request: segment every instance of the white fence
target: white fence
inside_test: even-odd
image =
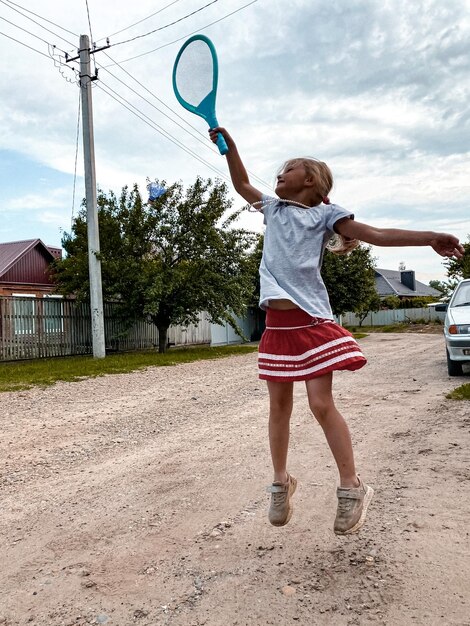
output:
[[[241,343],[244,341],[234,330],[228,323],[221,325],[211,324],[210,332],[211,336],[211,346],[226,345]],[[245,318],[240,318],[235,316],[235,320],[242,331],[246,340],[250,340],[254,330],[255,330],[255,317],[252,309],[249,309]]]
[[[206,313],[200,313],[198,322],[185,327],[183,326],[169,326],[167,339],[170,345],[181,346],[210,343],[211,339],[211,324]],[[158,330],[157,332],[157,339],[158,337]]]
[[[445,317],[445,312],[439,312],[435,311],[434,307],[423,307],[425,308],[402,309],[384,310],[373,313],[369,313],[362,322],[362,326],[384,326],[399,323],[415,322],[424,320],[426,323],[438,320],[443,322]],[[353,313],[347,313],[342,316],[342,324],[345,326],[360,326],[359,318]]]

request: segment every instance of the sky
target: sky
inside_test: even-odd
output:
[[[77,63],[64,60],[76,55],[81,34],[88,34],[97,47],[111,46],[93,54],[99,72],[92,91],[97,184],[106,192],[137,183],[145,197],[147,178],[192,185],[197,175],[227,182],[236,207],[244,205],[230,184],[225,160],[207,138],[207,124],[178,105],[171,86],[173,63],[180,47],[190,35],[200,32],[212,38],[219,60],[217,117],[234,137],[254,185],[271,194],[277,169],[288,158],[311,155],[327,162],[336,177],[330,200],[354,212],[357,220],[376,226],[451,232],[465,242],[470,232],[470,69],[470,0],[288,0],[142,0],[132,3],[122,0],[77,0],[71,4],[56,0],[0,0],[0,51],[3,60],[0,117],[0,242],[39,238],[48,245],[59,246],[84,198],[84,174]],[[379,268],[397,269],[401,262],[424,282],[446,279],[446,271],[441,258],[429,248],[372,248]],[[244,212],[239,224],[262,232],[261,215]]]

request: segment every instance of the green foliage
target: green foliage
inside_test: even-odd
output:
[[[442,281],[434,280],[429,281],[429,286],[435,289],[440,292],[440,298],[444,300],[450,299],[450,297],[458,281],[456,280]]]
[[[369,313],[379,311],[381,307],[381,300],[379,296],[374,287],[374,293],[371,293],[370,297],[366,298],[363,302],[358,305],[355,312],[359,319],[360,325],[361,327],[363,322]]]
[[[435,302],[436,298],[432,296],[421,296],[423,297],[404,298],[399,300],[399,304],[398,308],[402,309],[419,308],[423,308],[427,306],[430,302]]]
[[[469,241],[463,244],[464,250],[464,256],[460,259],[450,258],[445,260],[444,264],[446,267],[448,277],[457,281],[463,279],[470,278],[470,234],[468,238]]]
[[[446,398],[450,399],[459,400],[470,400],[470,383],[466,383],[458,387],[448,394],[447,393]]]
[[[360,339],[364,338],[368,336],[368,334],[364,332],[353,332],[353,337],[356,339]]]
[[[321,273],[327,289],[332,309],[335,315],[340,315],[351,311],[363,316],[363,320],[369,311],[378,310],[377,294],[375,286],[374,260],[371,254],[371,246],[360,245],[347,255],[336,255],[326,250]]]
[[[259,268],[261,261],[263,248],[264,238],[263,234],[258,234],[256,244],[250,256],[249,260],[251,276],[252,292],[252,295],[248,305],[252,308],[254,327],[250,339],[252,341],[258,341],[261,337],[263,331],[265,327],[266,312],[259,308],[260,288],[260,281]]]
[[[386,309],[393,309],[391,310],[398,309],[400,306],[400,300],[398,296],[392,295],[384,298],[382,298],[381,303],[382,303],[382,307]]]
[[[258,307],[260,295],[260,282],[259,267],[261,262],[264,240],[264,235],[260,234],[256,234],[257,239],[253,250],[249,257],[249,271],[251,272],[252,292],[252,296],[249,305],[253,307]]]
[[[166,350],[167,329],[171,325],[195,323],[199,312],[206,311],[215,323],[227,321],[238,331],[233,315],[242,316],[252,296],[253,284],[251,251],[256,241],[255,234],[234,226],[237,213],[224,220],[224,214],[231,206],[225,184],[199,178],[185,192],[180,182],[167,187],[166,181],[155,181],[168,189],[165,194],[152,203],[143,203],[137,185],[130,190],[125,186],[119,198],[112,193],[99,192],[98,199],[103,295],[105,299],[121,303],[122,315],[130,321],[144,316],[158,327],[160,339],[160,353]],[[60,291],[65,294],[74,294],[81,299],[89,298],[86,215],[83,207],[73,224],[72,234],[65,234],[62,243],[67,256],[56,263],[56,280]]]
[[[449,280],[443,281],[433,280],[429,282],[429,285],[440,292],[444,300],[449,300],[459,281],[466,278],[470,278],[470,234],[468,238],[469,241],[463,244],[464,250],[464,255],[462,259],[454,259],[456,258],[446,259],[444,262]]]

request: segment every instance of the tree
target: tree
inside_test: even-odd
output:
[[[434,289],[440,292],[442,298],[449,299],[454,288],[453,283],[457,281],[447,281],[431,280],[429,282],[429,286]]]
[[[252,285],[252,295],[248,306],[252,307],[253,314],[254,328],[251,337],[251,341],[258,341],[261,337],[263,331],[265,327],[266,312],[259,308],[260,290],[260,281],[259,268],[261,261],[264,242],[264,235],[260,234],[257,234],[257,240],[249,259]]]
[[[463,244],[464,250],[464,255],[461,259],[451,258],[447,259],[444,263],[446,267],[448,277],[455,280],[456,282],[462,279],[470,278],[470,234],[468,238],[469,241]]]
[[[355,312],[365,317],[364,313],[373,310],[378,310],[377,304],[375,283],[374,260],[371,254],[371,246],[360,245],[347,255],[338,255],[326,250],[321,273],[327,289],[333,313],[338,316],[350,311]]]
[[[322,270],[322,276],[329,294],[330,303],[334,314],[340,315],[348,311],[353,311],[359,316],[361,324],[369,312],[379,310],[381,302],[375,287],[374,261],[370,254],[371,247],[360,246],[347,255],[336,255],[326,250]],[[252,305],[257,307],[259,299],[260,291],[259,274],[258,270],[261,260],[264,236],[259,235],[257,244],[251,255],[254,287]]]
[[[449,300],[456,286],[461,279],[470,278],[470,234],[468,237],[468,242],[463,244],[464,250],[464,255],[461,259],[451,258],[445,260],[444,264],[447,270],[447,275],[450,280],[444,281],[433,280],[429,282],[430,286],[439,291],[444,299]]]
[[[223,215],[233,204],[227,197],[227,185],[198,177],[193,185],[185,191],[179,182],[168,187],[166,193],[152,203],[143,203],[137,185],[130,190],[125,186],[119,199],[111,192],[107,195],[100,190],[98,197],[103,293],[105,299],[119,301],[124,319],[146,318],[157,326],[159,331],[159,351],[164,352],[167,347],[167,332],[170,325],[196,323],[200,311],[206,311],[214,323],[228,322],[238,331],[234,316],[243,315],[253,290],[250,254],[257,235],[246,230],[235,227],[236,213],[224,220]],[[67,254],[66,258],[56,262],[56,278],[60,292],[67,294],[73,293],[80,299],[89,298],[85,209],[83,207],[73,224],[71,233],[63,236],[62,244]],[[165,187],[165,181],[154,181]]]
[[[369,297],[366,298],[363,303],[360,303],[354,311],[359,319],[359,326],[363,326],[362,325],[365,319],[369,313],[379,311],[382,303],[379,295],[374,288],[374,293],[370,293]]]

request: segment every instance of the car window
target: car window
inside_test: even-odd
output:
[[[452,306],[460,306],[466,303],[470,303],[470,283],[466,283],[459,286],[456,291],[452,302]]]

